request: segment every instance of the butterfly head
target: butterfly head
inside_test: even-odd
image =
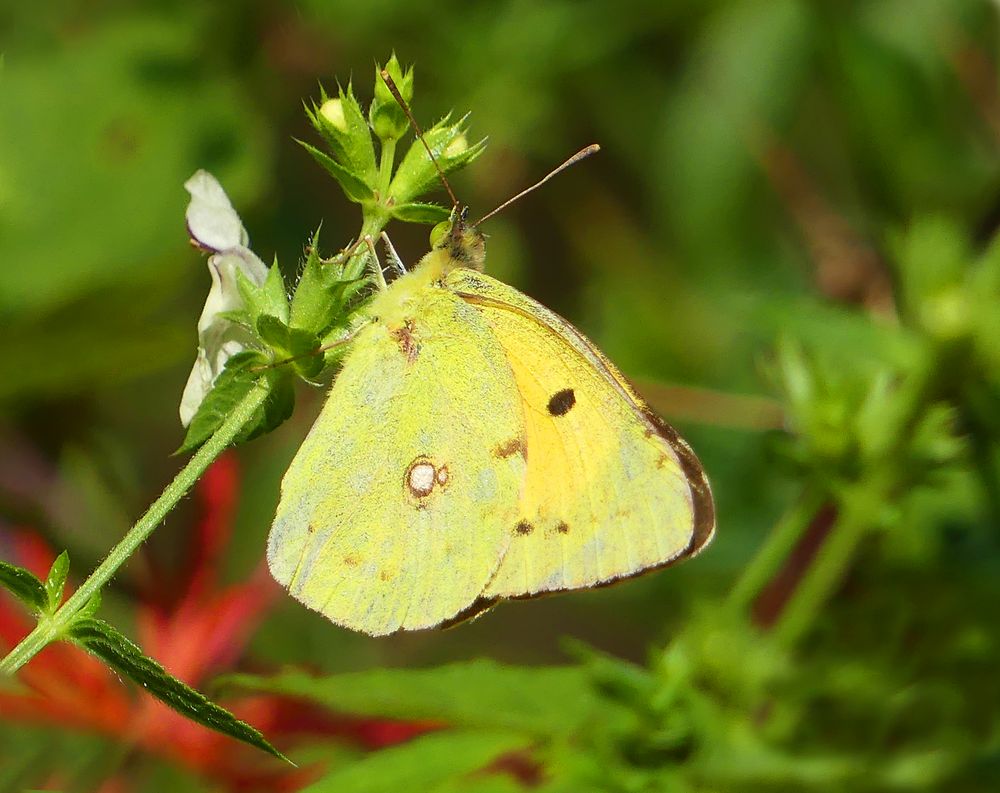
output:
[[[468,209],[464,208],[460,210],[456,207],[449,219],[435,226],[431,233],[432,250],[447,258],[445,269],[449,270],[458,267],[465,267],[482,271],[485,263],[485,237],[479,230],[478,226],[468,224],[467,219]]]

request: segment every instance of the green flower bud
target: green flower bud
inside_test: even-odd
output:
[[[458,156],[463,153],[469,148],[468,141],[464,133],[460,133],[454,140],[445,147],[443,154],[445,159],[453,158]]]
[[[335,129],[346,133],[348,129],[342,100],[338,98],[334,98],[328,100],[321,105],[319,112]]]
[[[409,128],[409,122],[405,113],[381,76],[381,68],[376,64],[376,75],[374,97],[369,110],[369,120],[372,128],[378,138],[383,141],[394,141],[403,136]],[[384,67],[404,99],[408,104],[412,101],[413,89],[414,71],[412,66],[404,73],[394,53]]]

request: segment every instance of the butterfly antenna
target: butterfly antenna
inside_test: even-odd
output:
[[[438,173],[439,177],[452,201],[453,209],[457,211],[459,203],[446,177],[444,172],[430,148],[419,125],[405,100],[398,89],[387,69],[383,68],[379,71],[381,77],[407,117],[428,154]]]
[[[471,225],[478,226],[521,198],[530,193],[566,169],[600,150],[600,146],[596,144],[591,144],[573,155],[539,181],[509,199]]]

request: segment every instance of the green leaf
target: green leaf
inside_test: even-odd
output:
[[[254,385],[260,375],[251,369],[257,366],[267,366],[268,360],[257,351],[244,351],[233,356],[227,361],[226,366],[216,379],[212,388],[205,397],[188,427],[185,438],[178,452],[182,453],[194,450],[207,440],[218,428],[229,414]]]
[[[265,283],[259,286],[250,281],[241,270],[237,270],[237,286],[246,307],[245,311],[249,317],[251,328],[255,326],[258,319],[261,315],[268,314],[287,322],[289,313],[288,299],[281,273],[276,260],[269,269]]]
[[[372,188],[367,184],[362,176],[341,165],[324,153],[304,141],[297,141],[312,155],[314,159],[334,177],[340,185],[348,199],[357,203],[364,203],[373,200],[374,196]]]
[[[39,579],[26,569],[0,560],[0,584],[21,601],[26,607],[39,614],[47,611],[49,600],[45,587]]]
[[[315,352],[319,345],[319,341],[315,334],[303,329],[290,327],[278,318],[270,315],[261,315],[257,322],[257,328],[262,340],[280,352],[290,357],[308,355]]]
[[[586,671],[576,667],[521,667],[505,666],[489,660],[478,660],[426,669],[381,669],[319,677],[291,670],[269,678],[247,675],[226,677],[227,682],[246,689],[272,692],[305,698],[337,711],[388,718],[437,720],[452,726],[515,729],[532,734],[556,734],[568,732],[590,713],[596,701]]]
[[[178,453],[186,453],[199,447],[215,432],[229,414],[262,377],[267,382],[270,393],[264,403],[235,442],[242,443],[274,429],[290,417],[294,404],[294,389],[290,381],[289,370],[285,367],[273,367],[268,359],[258,351],[248,350],[232,356],[208,393],[188,427],[187,433]]]
[[[74,620],[76,621],[92,617],[98,613],[102,603],[102,596],[100,591],[96,591],[87,601],[74,616]]]
[[[141,686],[155,697],[186,717],[214,730],[242,741],[288,762],[287,758],[267,741],[260,732],[170,674],[155,660],[144,655],[138,646],[103,620],[88,617],[74,621],[68,632],[71,638],[117,671]]]
[[[319,352],[320,342],[316,335],[300,328],[292,328],[277,318],[269,315],[263,315],[258,318],[257,329],[261,339],[273,349],[278,359],[274,362],[279,364],[286,360],[292,365],[296,372],[307,379],[318,375],[324,366],[322,354]]]
[[[440,177],[429,157],[424,144],[418,139],[412,143],[393,177],[389,192],[396,204],[401,207],[434,188],[440,181]],[[446,175],[469,164],[485,150],[486,143],[485,139],[470,146],[464,144],[465,128],[465,117],[454,124],[448,124],[447,116],[425,133],[424,139],[442,170]]]
[[[320,337],[328,335],[331,329],[347,321],[346,312],[348,304],[369,281],[368,276],[348,279],[344,277],[344,265],[348,257],[344,253],[331,260],[323,260],[319,252],[319,231],[314,234],[309,248],[309,252],[292,300],[289,325],[309,331]]]
[[[306,789],[304,793],[378,793],[395,790],[431,791],[446,783],[467,777],[481,771],[501,755],[524,748],[525,736],[504,731],[494,732],[446,731],[426,735],[402,745],[381,750],[371,754],[352,764],[337,769]],[[468,777],[466,789],[473,789],[474,780]]]
[[[450,209],[437,204],[416,202],[411,202],[395,206],[391,210],[392,217],[403,222],[427,224],[432,225],[447,220],[450,216]]]
[[[47,611],[52,614],[60,605],[65,582],[69,571],[69,554],[64,550],[56,557],[51,566],[44,586],[46,591],[48,603]]]

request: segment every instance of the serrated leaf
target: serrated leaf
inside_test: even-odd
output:
[[[268,270],[267,276],[263,284],[259,286],[251,281],[242,271],[237,271],[237,285],[245,306],[245,310],[250,320],[249,324],[251,328],[255,326],[258,318],[266,313],[287,322],[289,311],[288,299],[283,280],[276,261]]]
[[[257,318],[255,326],[261,340],[266,344],[284,355],[288,355],[289,327],[283,321],[270,314],[263,314]]]
[[[267,376],[270,382],[270,392],[254,421],[249,424],[247,429],[236,441],[241,443],[272,431],[286,421],[292,414],[294,408],[295,396],[293,380],[279,369],[272,369]]]
[[[389,192],[397,205],[404,205],[434,188],[440,182],[440,177],[422,142],[416,139],[411,145],[394,175]],[[448,124],[447,116],[425,133],[424,139],[444,173],[449,174],[468,165],[485,150],[486,143],[485,139],[465,148],[458,146],[465,133],[465,118],[453,124]]]
[[[435,224],[447,220],[450,216],[450,209],[437,204],[417,202],[411,202],[395,206],[390,210],[393,218],[405,222],[427,224]]]
[[[186,717],[214,730],[244,742],[288,762],[287,758],[266,740],[259,731],[170,674],[155,660],[144,655],[138,646],[103,620],[88,617],[75,620],[68,631],[69,637],[120,673],[141,686],[152,695]]]
[[[298,141],[328,173],[335,178],[340,185],[348,199],[357,203],[364,203],[373,199],[374,193],[362,176],[350,170],[338,163],[327,155],[304,141]]]
[[[345,310],[349,302],[369,281],[368,277],[344,279],[342,260],[324,261],[319,254],[319,235],[317,231],[311,242],[308,255],[292,300],[289,326],[313,332],[318,338],[327,335],[331,328],[346,321]]]
[[[257,365],[266,366],[268,362],[261,354],[255,351],[244,351],[234,355],[227,361],[226,366],[216,379],[211,389],[202,402],[188,427],[184,440],[178,452],[183,453],[194,450],[207,440],[219,427],[235,407],[249,392],[260,375],[250,369]]]
[[[388,718],[438,720],[451,726],[514,729],[533,734],[558,734],[570,731],[590,713],[596,701],[585,670],[577,667],[512,667],[485,659],[425,669],[383,669],[316,677],[297,671],[288,671],[269,678],[246,675],[227,677],[227,682],[246,689],[271,692],[304,698],[340,712]]]
[[[269,393],[263,404],[257,411],[234,442],[238,444],[272,431],[290,416],[294,405],[294,390],[290,381],[290,370],[285,367],[272,367],[270,361],[256,351],[244,351],[232,356],[202,403],[188,428],[184,441],[177,453],[193,451],[208,439],[260,378],[264,378],[268,384]]]
[[[216,316],[238,325],[248,331],[253,332],[254,324],[249,312],[244,309],[236,309],[234,310],[219,312]]]
[[[61,603],[65,583],[69,569],[69,559],[68,552],[64,550],[56,557],[51,566],[44,585],[46,591],[48,603],[48,612],[53,613]]]
[[[45,587],[42,582],[27,569],[0,560],[0,584],[23,603],[27,607],[34,612],[40,614],[46,612],[49,600]]]
[[[380,750],[353,763],[335,770],[305,789],[305,793],[377,793],[384,791],[405,790],[421,791],[434,790],[444,784],[473,774],[484,769],[499,756],[525,747],[525,737],[516,733],[501,731],[474,732],[468,731],[444,731],[423,736],[402,745]]]
[[[277,357],[276,364],[286,360],[297,373],[307,379],[314,377],[319,374],[323,367],[323,355],[319,352],[320,342],[316,335],[300,328],[291,328],[280,320],[270,315],[263,315],[258,318],[257,327],[261,339],[273,349]]]

